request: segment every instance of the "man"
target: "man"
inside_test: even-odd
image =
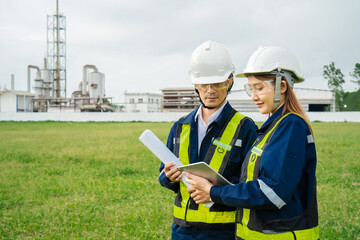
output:
[[[202,104],[195,110],[175,123],[171,129],[167,142],[167,147],[185,164],[203,161],[207,163],[232,183],[238,183],[243,161],[248,151],[255,140],[257,127],[252,120],[242,115],[232,108],[226,99],[233,85],[233,75],[235,68],[229,53],[223,45],[214,41],[207,41],[196,48],[192,55],[189,75]],[[181,180],[183,174],[174,167],[174,162],[160,166],[159,181],[161,185],[177,193],[174,205],[174,220],[172,228],[172,239],[195,239],[199,240],[224,239],[235,239],[235,208],[216,203],[211,206],[195,203],[196,199],[205,193],[198,191],[194,191],[193,187],[187,188]],[[208,202],[212,202],[209,197]]]

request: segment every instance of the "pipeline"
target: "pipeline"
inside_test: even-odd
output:
[[[27,87],[27,91],[30,93],[30,70],[31,68],[36,69],[37,69],[37,79],[40,79],[41,78],[40,71],[39,67],[31,65],[28,65],[27,69],[28,77]]]

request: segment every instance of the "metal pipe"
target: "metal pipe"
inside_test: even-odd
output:
[[[82,91],[82,95],[86,95],[87,79],[87,69],[90,68],[94,70],[94,72],[98,72],[98,70],[96,66],[94,65],[84,65],[83,70],[83,76]]]
[[[30,94],[30,70],[31,68],[36,69],[37,69],[37,76],[40,80],[40,71],[39,67],[31,65],[28,65],[27,70],[28,76],[27,89],[27,90]]]

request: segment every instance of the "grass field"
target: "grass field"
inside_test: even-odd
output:
[[[143,146],[137,137],[146,129],[151,129],[164,143],[172,123],[81,123],[59,122],[0,122],[0,239],[169,239],[171,232],[173,193],[161,187],[157,182],[159,161],[152,153]],[[360,239],[359,206],[360,200],[360,166],[359,157],[360,123],[313,123],[318,155],[317,177],[318,181],[318,199],[321,234],[321,239]]]

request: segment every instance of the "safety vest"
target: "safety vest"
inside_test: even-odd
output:
[[[316,187],[314,187],[314,194],[310,206],[300,215],[290,219],[272,220],[266,223],[262,223],[256,216],[256,210],[243,208],[237,209],[236,222],[236,239],[240,240],[291,240],[295,239],[300,240],[308,240],[319,239],[318,217],[316,195]],[[257,179],[259,172],[262,155],[280,123],[284,118],[290,114],[294,114],[302,118],[303,117],[295,113],[288,113],[275,120],[265,133],[256,140],[251,151],[245,160],[241,176],[241,182],[247,182]],[[269,196],[276,194],[272,189],[266,185],[262,188],[267,192]],[[314,141],[312,135],[308,135],[308,142],[312,143]],[[261,188],[262,182],[259,181],[260,187]]]
[[[235,222],[236,208],[214,203],[213,206],[209,208],[203,204],[196,204],[187,191],[187,187],[180,180],[180,189],[177,194],[174,205],[174,222],[183,227],[187,227],[192,226],[204,229],[212,228],[213,229],[227,229],[225,228],[234,229]],[[217,137],[213,139],[213,141],[209,148],[204,161],[210,165],[213,169],[222,174],[228,162],[232,148],[235,146],[241,146],[241,142],[238,138],[243,122],[248,118],[242,115],[233,109],[228,117],[226,122]],[[190,138],[191,126],[187,123],[181,124],[180,120],[177,126],[176,135],[174,141],[174,154],[180,158],[182,163],[185,165],[190,163]]]

